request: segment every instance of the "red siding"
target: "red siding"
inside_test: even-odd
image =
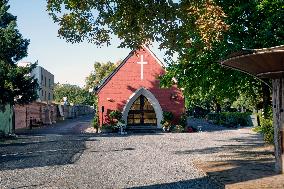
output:
[[[184,99],[181,91],[174,86],[169,89],[163,89],[159,88],[159,80],[156,79],[158,76],[165,73],[164,69],[162,67],[147,49],[141,49],[132,55],[126,62],[106,84],[102,87],[98,93],[98,104],[100,124],[102,124],[102,120],[101,107],[104,106],[105,107],[104,116],[103,114],[105,124],[109,121],[108,116],[109,112],[113,110],[118,110],[122,111],[127,101],[132,94],[139,88],[143,87],[149,90],[156,98],[159,102],[163,111],[171,111],[177,119],[184,111]],[[141,81],[141,65],[136,63],[140,61],[140,55],[144,55],[144,61],[148,62],[144,67],[144,77]],[[177,99],[172,99],[171,97],[173,94],[177,95]]]

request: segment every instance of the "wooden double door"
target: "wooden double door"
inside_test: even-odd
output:
[[[127,120],[127,124],[130,126],[157,126],[157,120],[155,112],[153,107],[146,97],[142,95],[135,100],[130,109],[128,115]]]

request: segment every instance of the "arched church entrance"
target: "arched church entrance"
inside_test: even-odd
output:
[[[125,105],[122,112],[122,118],[128,126],[129,125],[142,125],[148,126],[146,125],[152,126],[152,125],[158,128],[162,128],[161,121],[163,118],[163,112],[160,105],[158,101],[155,97],[150,91],[143,87],[142,87],[138,89],[130,96]]]
[[[127,120],[127,124],[130,126],[157,126],[157,119],[156,114],[154,108],[149,101],[144,95],[140,95],[133,103],[128,113]]]

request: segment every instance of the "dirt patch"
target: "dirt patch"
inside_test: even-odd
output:
[[[96,129],[93,127],[92,126],[90,122],[80,122],[73,127],[73,131],[77,132],[78,133],[96,133]]]
[[[238,149],[234,152],[222,156],[223,161],[199,161],[195,162],[195,165],[213,179],[222,184],[229,189],[236,189],[243,188],[247,189],[272,188],[284,188],[284,175],[276,175],[274,169],[274,165],[273,146],[263,145],[265,146],[251,147],[247,147]]]
[[[226,186],[226,188],[231,189],[283,189],[284,187],[284,176],[282,175],[274,175],[276,176],[267,177],[259,179],[248,181],[240,183],[232,184]]]
[[[88,128],[84,128],[83,132],[88,133],[97,133],[95,128],[91,127],[86,127]]]

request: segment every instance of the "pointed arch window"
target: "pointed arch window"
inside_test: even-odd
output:
[[[130,109],[128,114],[127,121],[128,125],[132,125],[147,126],[147,125],[152,126],[156,126],[157,124],[157,120],[155,112],[153,107],[146,97],[142,95],[140,95],[133,103]]]

